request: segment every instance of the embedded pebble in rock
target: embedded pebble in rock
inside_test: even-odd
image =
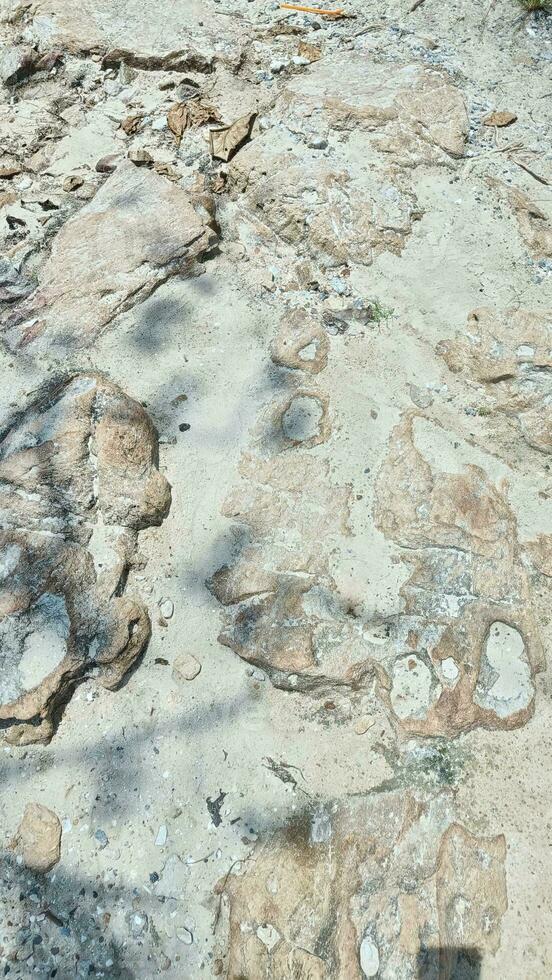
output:
[[[444,659],[440,664],[441,673],[448,684],[452,684],[456,681],[459,675],[459,669],[454,659],[450,657]]]
[[[475,700],[483,707],[492,709],[501,717],[507,717],[528,706],[534,697],[534,686],[532,681],[530,668],[525,655],[525,646],[523,638],[517,630],[505,623],[495,622],[490,626],[475,693]]]
[[[184,680],[189,681],[193,680],[201,671],[201,664],[192,654],[180,654],[174,659],[172,673],[175,680],[180,681]]]
[[[380,965],[380,960],[378,948],[370,938],[366,936],[361,942],[360,951],[360,964],[364,976],[368,978],[377,976]]]
[[[279,932],[271,925],[268,923],[258,927],[256,931],[256,935],[267,949],[270,953],[277,946],[281,939]]]
[[[391,692],[391,704],[398,717],[402,719],[415,718],[422,718],[426,716],[432,703],[437,700],[439,687],[437,680],[428,666],[424,661],[413,655],[408,655],[396,661],[394,668]]]

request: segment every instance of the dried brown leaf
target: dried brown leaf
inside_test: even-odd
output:
[[[121,128],[127,135],[131,135],[135,133],[139,128],[143,115],[141,114],[135,114],[127,117],[121,122]]]
[[[304,41],[300,41],[298,48],[298,55],[309,60],[312,63],[319,60],[322,55],[321,47]]]
[[[210,150],[213,157],[224,161],[228,161],[250,136],[251,130],[256,114],[256,112],[246,114],[227,126],[218,127],[210,129]]]
[[[220,116],[217,110],[212,106],[203,102],[199,99],[193,99],[185,102],[175,103],[169,110],[167,117],[167,123],[177,142],[180,143],[184,131],[190,127],[203,125],[209,122],[220,122]]]

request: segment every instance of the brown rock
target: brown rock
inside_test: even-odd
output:
[[[12,846],[21,853],[25,866],[34,872],[45,873],[57,864],[60,858],[61,838],[62,830],[60,820],[54,812],[41,804],[33,802],[27,805]]]
[[[161,523],[170,506],[170,488],[156,468],[157,435],[142,407],[98,375],[77,375],[45,389],[35,403],[6,427],[0,446],[0,566],[4,572],[0,586],[0,616],[4,659],[0,690],[0,716],[11,742],[47,741],[53,731],[53,717],[78,683],[94,671],[102,685],[113,690],[146,646],[151,629],[145,608],[121,594],[139,529]]]
[[[456,474],[430,466],[415,444],[416,413],[409,413],[393,432],[388,456],[377,477],[375,519],[380,530],[404,550],[403,559],[413,573],[400,590],[405,608],[398,621],[395,653],[386,667],[390,678],[380,686],[380,697],[387,700],[402,728],[411,733],[451,735],[478,725],[491,728],[512,728],[525,724],[533,713],[535,691],[532,677],[544,664],[538,625],[529,604],[529,584],[518,541],[515,517],[503,495],[478,466],[465,466]],[[404,655],[403,638],[415,626],[416,656]]]
[[[493,111],[485,116],[482,121],[485,126],[507,127],[517,121],[517,114],[507,111]]]
[[[8,342],[15,347],[23,346],[46,334],[50,345],[55,336],[71,347],[85,346],[116,316],[147,296],[171,275],[190,271],[196,258],[214,243],[217,235],[198,216],[185,192],[154,172],[125,160],[105,183],[89,203],[64,225],[54,240],[50,257],[41,271],[39,288],[8,322]]]
[[[84,178],[78,175],[72,175],[65,178],[63,182],[63,190],[67,192],[71,192],[81,187],[84,183]]]
[[[493,406],[492,411],[517,419],[521,433],[528,444],[542,452],[552,452],[552,423],[549,406],[552,389],[549,378],[552,370],[551,335],[552,311],[534,312],[522,309],[498,310],[483,308],[470,313],[466,330],[453,340],[442,342],[437,349],[451,370],[485,386]]]

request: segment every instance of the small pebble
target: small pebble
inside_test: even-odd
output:
[[[184,680],[191,681],[201,672],[201,664],[192,654],[181,654],[175,658],[173,665],[173,669],[172,673],[173,679],[179,681]]]
[[[155,839],[155,845],[159,847],[164,847],[166,844],[168,835],[167,826],[165,825],[161,825],[158,830],[157,835]]]
[[[370,728],[374,726],[376,719],[370,716],[364,716],[358,719],[357,719],[354,725],[354,730],[357,735],[362,735],[366,733]]]

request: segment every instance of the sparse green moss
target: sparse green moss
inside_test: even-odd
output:
[[[370,321],[373,322],[378,323],[388,319],[394,315],[394,308],[385,307],[377,300],[371,300],[369,304],[370,308]]]

